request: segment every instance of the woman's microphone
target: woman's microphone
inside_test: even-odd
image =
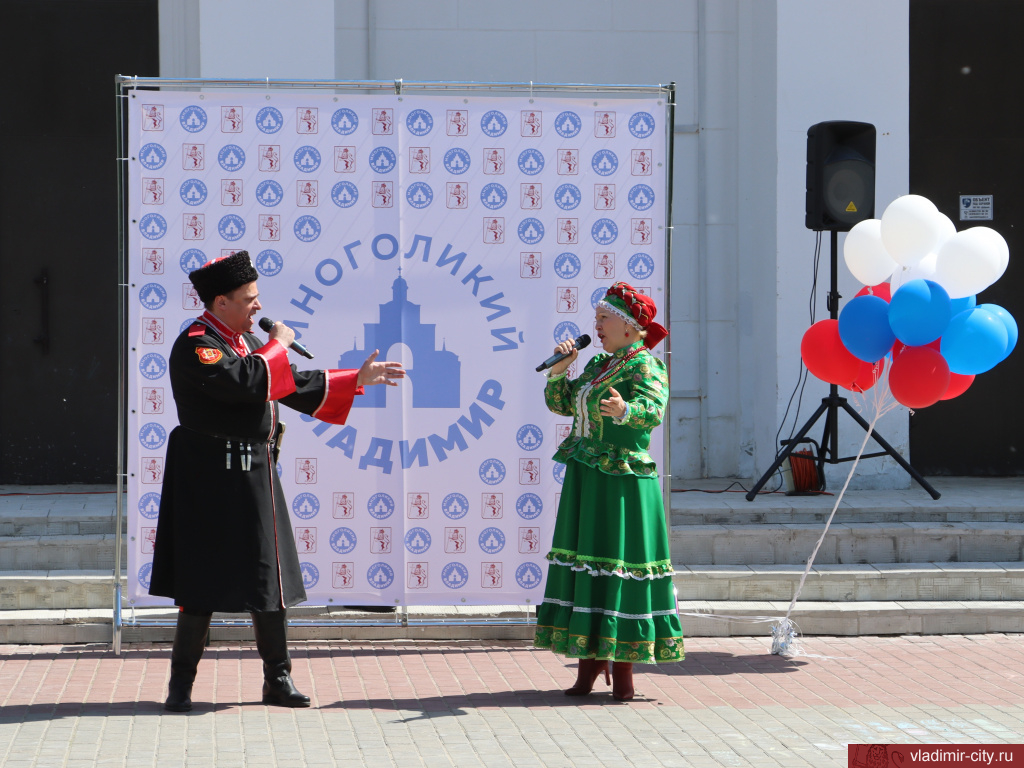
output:
[[[570,356],[571,353],[558,353],[550,357],[539,365],[535,370],[539,372],[551,367]],[[573,341],[573,348],[579,350],[588,346],[591,342],[591,337],[587,334],[583,334]]]
[[[308,351],[305,346],[297,341],[293,340],[289,346],[294,351],[304,357],[309,359],[313,359],[313,354]],[[259,321],[259,327],[268,333],[274,326],[276,322],[266,317],[262,317]]]

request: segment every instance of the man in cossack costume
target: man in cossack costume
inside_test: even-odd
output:
[[[406,374],[398,362],[375,362],[377,351],[370,355],[359,370],[299,371],[288,363],[288,350],[295,333],[282,323],[273,324],[267,344],[251,333],[255,314],[261,309],[256,282],[258,275],[246,250],[210,262],[188,276],[207,311],[179,335],[171,351],[169,369],[179,424],[169,435],[150,594],[171,597],[180,608],[171,657],[171,672],[166,710],[190,711],[192,686],[207,637],[212,612],[250,612],[264,671],[263,702],[288,707],[309,707],[310,699],[296,690],[290,675],[286,609],[306,599],[286,501],[276,470],[280,424],[278,402],[330,424],[344,424],[355,395],[362,394],[364,385],[395,385]]]

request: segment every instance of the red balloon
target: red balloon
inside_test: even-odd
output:
[[[949,385],[945,393],[939,400],[950,400],[964,393],[971,385],[975,379],[975,375],[964,375],[951,372]]]
[[[873,295],[882,298],[888,303],[891,299],[891,286],[887,281],[874,286],[865,286],[857,292],[856,297],[867,295]]]
[[[846,349],[840,338],[838,328],[838,320],[828,319],[817,322],[806,331],[801,342],[801,356],[808,370],[820,380],[850,388],[860,372],[861,361]]]
[[[856,379],[850,387],[848,388],[855,392],[862,393],[873,387],[882,376],[885,368],[885,357],[874,363],[870,363],[861,361],[860,370]]]
[[[897,339],[892,348],[892,355],[894,360],[901,354],[903,350],[907,348],[902,342]],[[937,351],[941,352],[941,337],[926,345],[924,345]]]
[[[890,391],[898,402],[908,407],[917,409],[929,406],[936,402],[946,393],[950,383],[950,373],[948,365],[940,353],[929,346],[913,346],[904,348],[901,354],[895,358],[890,368],[889,381]]]

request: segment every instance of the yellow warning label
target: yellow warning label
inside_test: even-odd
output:
[[[852,213],[857,212],[857,209],[853,201],[851,201],[846,208],[846,212],[850,212]]]

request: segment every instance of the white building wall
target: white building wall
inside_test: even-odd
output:
[[[368,0],[161,0],[161,75],[170,76],[506,81],[510,82],[677,83],[673,213],[672,346],[672,472],[676,477],[757,477],[774,459],[776,433],[798,373],[800,339],[807,326],[814,234],[803,227],[807,127],[827,119],[872,121],[878,128],[877,211],[908,188],[908,0]],[[906,485],[906,475],[890,460],[871,459],[858,469],[858,483],[882,486]],[[902,452],[908,449],[906,410],[884,419],[879,430]],[[828,390],[815,379],[806,386],[801,424]],[[855,451],[863,434],[854,424],[840,421],[841,447]],[[818,292],[818,319],[823,319],[828,270],[826,250]],[[848,299],[857,289],[840,258],[840,292]]]

